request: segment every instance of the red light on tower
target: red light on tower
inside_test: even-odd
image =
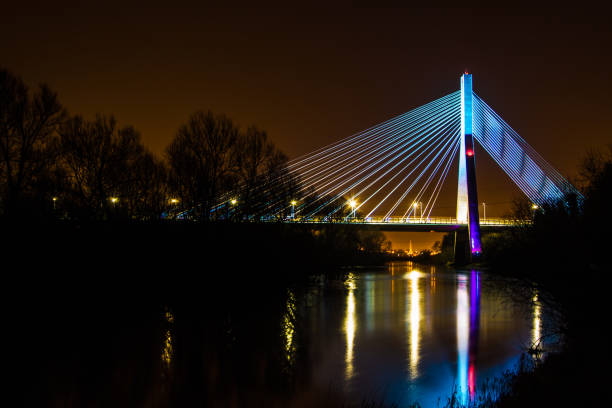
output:
[[[474,154],[472,150],[467,150],[466,153],[466,155],[471,157]]]

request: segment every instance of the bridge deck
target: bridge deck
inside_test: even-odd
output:
[[[323,218],[303,219],[299,218],[283,220],[287,223],[295,223],[311,225],[321,225],[330,224],[351,225],[361,228],[370,230],[389,231],[423,231],[446,232],[454,231],[463,228],[467,228],[467,224],[459,224],[455,218],[447,217],[432,217],[425,219],[417,218],[392,218],[373,217],[369,218],[351,218],[331,220],[327,220]],[[488,218],[481,221],[480,225],[483,230],[501,230],[527,224],[530,222],[528,221],[503,219],[501,218]]]

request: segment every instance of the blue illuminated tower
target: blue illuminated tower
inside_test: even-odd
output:
[[[472,257],[478,257],[482,251],[481,247],[480,232],[475,165],[475,159],[474,142],[472,130],[473,124],[473,102],[472,75],[467,72],[461,76],[461,140],[459,162],[458,196],[457,201],[457,222],[460,224],[468,224],[468,232],[470,251]]]

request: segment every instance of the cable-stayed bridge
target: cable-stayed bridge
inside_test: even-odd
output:
[[[474,141],[475,139],[536,207],[560,199],[568,192],[580,195],[576,189],[505,122],[472,88],[472,75],[466,72],[461,77],[459,90],[346,138],[290,161],[286,171],[271,178],[258,194],[266,196],[260,203],[257,219],[307,223],[342,222],[387,229],[447,231],[467,225],[470,253],[475,256],[481,253],[480,228],[508,227],[516,224],[512,221],[497,219],[479,219]],[[454,217],[435,216],[433,212],[448,175],[458,161],[458,172],[456,213]],[[217,209],[231,210],[242,198],[226,198]]]

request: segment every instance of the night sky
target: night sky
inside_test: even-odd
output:
[[[279,147],[291,157],[301,155],[459,89],[459,76],[467,68],[474,76],[474,90],[563,175],[574,177],[583,152],[612,142],[612,81],[609,73],[612,62],[612,28],[608,11],[574,3],[572,8],[544,7],[453,9],[413,8],[396,1],[385,7],[366,6],[366,2],[342,3],[310,2],[307,7],[257,2],[257,7],[223,8],[207,6],[205,2],[144,2],[134,5],[124,2],[21,2],[15,5],[4,4],[0,13],[0,65],[23,77],[27,83],[46,82],[59,93],[60,99],[70,112],[92,118],[97,113],[114,114],[123,125],[134,125],[152,151],[161,155],[179,127],[197,108],[226,114],[242,127],[254,124],[266,130]],[[479,201],[488,201],[487,215],[501,215],[519,190],[509,185],[509,179],[477,150]],[[440,204],[453,205],[453,192],[451,187]]]

